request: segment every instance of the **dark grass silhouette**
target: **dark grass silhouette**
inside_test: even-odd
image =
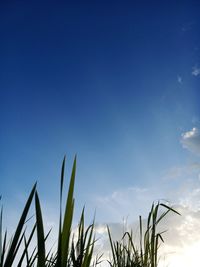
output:
[[[92,224],[85,228],[84,215],[84,208],[83,208],[79,223],[77,230],[77,239],[72,232],[72,226],[74,210],[74,190],[76,170],[76,157],[74,159],[64,213],[62,210],[63,192],[65,168],[65,157],[64,157],[61,170],[60,187],[60,200],[59,225],[57,245],[54,251],[47,251],[46,246],[51,230],[45,236],[41,207],[36,184],[33,186],[13,236],[11,240],[7,240],[7,231],[2,232],[2,226],[3,208],[1,209],[0,218],[0,267],[10,267],[15,266],[20,267],[24,266],[29,267],[89,267],[98,265],[101,261],[101,256],[94,255],[95,237],[94,228],[95,230],[95,223],[93,219]],[[162,233],[157,232],[157,226],[162,219],[171,211],[178,214],[178,212],[163,203],[159,203],[156,205],[153,204],[148,217],[146,229],[143,235],[143,229],[141,216],[139,221],[140,225],[140,245],[138,249],[134,242],[132,232],[125,232],[121,241],[113,241],[109,227],[107,227],[111,248],[112,258],[108,261],[111,267],[157,267],[158,263],[158,254],[159,242],[163,240]],[[32,227],[28,234],[25,227],[29,221],[28,216],[29,210],[34,201],[35,203],[35,222]],[[162,213],[158,212],[160,207],[166,209]],[[36,236],[36,244],[34,244],[34,236]]]

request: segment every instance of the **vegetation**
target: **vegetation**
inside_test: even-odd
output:
[[[63,191],[65,167],[65,157],[62,164],[60,184],[60,204],[58,238],[56,248],[47,252],[46,245],[50,231],[45,236],[41,207],[35,183],[31,191],[13,236],[11,240],[7,240],[7,230],[3,234],[2,225],[3,209],[1,209],[0,216],[0,267],[8,267],[15,266],[20,267],[24,266],[29,267],[86,267],[95,266],[100,263],[101,256],[94,258],[94,246],[96,241],[94,231],[94,222],[85,229],[84,216],[84,207],[82,212],[77,230],[77,239],[72,232],[72,226],[74,210],[74,189],[76,169],[76,156],[73,164],[64,214],[62,211]],[[146,230],[143,232],[142,218],[139,219],[140,237],[139,247],[135,245],[132,232],[125,232],[121,241],[113,241],[109,227],[107,227],[111,247],[112,259],[108,261],[111,267],[157,267],[158,263],[158,256],[159,240],[163,241],[162,233],[157,232],[157,227],[161,220],[171,211],[177,213],[179,213],[161,202],[156,205],[153,204],[147,220]],[[35,222],[29,234],[26,227],[28,214],[33,200],[35,203]],[[160,207],[166,209],[162,213],[158,212]],[[34,244],[34,236],[36,236],[36,244]]]
[[[158,202],[155,206],[154,202],[149,213],[145,230],[143,235],[143,228],[141,215],[139,218],[139,247],[135,244],[132,231],[130,232],[125,232],[121,240],[119,241],[114,241],[113,242],[109,228],[107,226],[109,238],[111,246],[112,256],[112,261],[108,261],[111,267],[158,267],[158,251],[160,243],[158,242],[160,241],[164,242],[163,237],[163,232],[157,232],[157,228],[159,224],[170,211],[174,212],[180,215],[177,211],[166,205]],[[164,207],[166,210],[160,213],[159,210],[160,207]]]

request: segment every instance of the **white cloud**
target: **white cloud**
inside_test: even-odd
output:
[[[184,206],[180,205],[176,207],[181,212],[182,216],[175,216],[172,214],[169,215],[164,222],[164,228],[168,230],[165,236],[165,244],[161,248],[162,255],[165,255],[165,259],[166,260],[162,259],[163,265],[171,267],[175,266],[180,267],[180,266],[184,267],[188,266],[195,267],[198,258],[200,246],[200,234],[199,230],[200,224],[200,211],[195,211],[191,208]]]
[[[187,132],[183,133],[181,138],[181,142],[183,146],[183,147],[196,154],[200,155],[200,132],[198,128],[194,127],[193,129]]]
[[[191,28],[193,27],[195,23],[192,21],[193,22],[186,23],[182,26],[181,30],[183,31],[181,32],[187,32],[193,29]]]
[[[199,68],[196,66],[194,66],[192,71],[192,75],[195,76],[196,76],[200,75],[200,68]]]
[[[178,75],[177,78],[178,83],[182,84],[183,81],[181,76]]]
[[[180,189],[177,199],[177,204],[173,206],[176,210],[180,212],[182,216],[179,216],[171,212],[163,220],[159,226],[158,231],[168,230],[163,236],[165,243],[160,246],[160,262],[159,267],[167,266],[171,267],[175,266],[180,267],[187,267],[190,259],[191,261],[190,267],[194,267],[199,255],[200,243],[200,184],[198,188],[195,183],[193,186],[185,188],[185,190]],[[133,221],[129,221],[124,224],[123,222],[113,223],[108,223],[110,230],[112,234],[113,240],[119,240],[122,238],[124,229],[128,230],[132,229],[135,242],[137,244],[139,233],[139,228],[138,219]],[[99,239],[99,247],[101,252],[104,252],[104,259],[109,259],[110,255],[110,246],[107,233],[106,224],[99,224],[96,228],[97,235]],[[132,203],[132,209],[137,209],[138,203]],[[148,211],[144,217],[143,222],[145,226]],[[148,209],[150,209],[151,203],[148,204]],[[125,196],[125,190],[123,190],[124,194]]]

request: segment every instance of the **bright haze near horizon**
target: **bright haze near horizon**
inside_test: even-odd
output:
[[[0,174],[2,201],[4,208],[4,223],[12,228],[17,219],[34,182],[38,180],[38,187],[47,226],[56,225],[59,199],[60,170],[63,156],[67,155],[66,174],[66,188],[74,156],[77,153],[77,170],[75,194],[75,223],[78,219],[82,208],[85,204],[88,222],[92,219],[96,209],[96,220],[102,240],[106,239],[104,223],[109,223],[117,234],[125,217],[131,225],[141,214],[145,219],[153,201],[163,199],[167,200],[181,212],[182,216],[170,215],[164,226],[168,230],[165,240],[166,261],[169,267],[194,267],[199,256],[200,246],[200,66],[200,1],[109,1],[1,1],[0,7]],[[102,249],[107,247],[102,241]]]

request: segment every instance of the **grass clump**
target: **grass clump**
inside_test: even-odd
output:
[[[94,219],[91,225],[85,228],[84,212],[83,208],[79,223],[77,230],[77,235],[72,234],[72,226],[74,211],[74,190],[76,170],[76,157],[74,159],[66,201],[64,214],[62,210],[63,192],[65,169],[65,157],[64,157],[61,170],[60,186],[59,215],[59,227],[56,248],[52,251],[47,251],[46,244],[50,231],[45,235],[41,206],[36,183],[33,187],[28,198],[13,236],[11,240],[7,240],[7,230],[3,234],[2,227],[3,208],[0,212],[0,267],[10,267],[14,266],[19,267],[84,267],[94,267],[100,263],[101,256],[94,259],[94,247],[95,243],[94,224]],[[157,203],[152,205],[147,221],[146,227],[144,231],[141,215],[139,218],[139,247],[134,243],[132,231],[125,233],[120,241],[113,241],[109,227],[107,227],[109,240],[111,245],[112,259],[109,261],[110,267],[157,267],[158,263],[158,250],[160,241],[163,241],[163,232],[158,232],[157,227],[160,223],[170,211],[177,213],[174,209],[162,203]],[[35,210],[35,221],[29,233],[27,233],[26,224],[29,221],[28,214],[33,201]],[[160,207],[164,208],[164,211],[160,212]],[[33,238],[36,237],[36,245]]]
[[[153,203],[150,211],[148,217],[146,225],[145,230],[144,229],[141,215],[139,218],[139,244],[136,244],[133,237],[133,232],[129,231],[125,232],[121,240],[119,241],[113,241],[109,227],[107,226],[112,255],[112,259],[113,260],[109,261],[110,267],[158,267],[158,253],[160,242],[164,242],[163,238],[163,234],[165,231],[161,232],[157,231],[158,226],[160,223],[166,216],[170,211],[180,215],[178,212],[167,205],[158,202],[156,205]],[[160,207],[164,208],[164,211],[160,212]]]
[[[73,163],[70,181],[64,213],[62,211],[62,203],[64,179],[65,167],[65,157],[62,164],[60,184],[60,204],[59,223],[58,240],[55,252],[46,251],[46,241],[50,233],[50,230],[45,237],[44,231],[44,227],[40,202],[35,183],[32,189],[25,206],[13,237],[11,240],[7,241],[7,232],[2,233],[2,208],[0,214],[0,267],[10,267],[15,266],[20,267],[24,266],[29,267],[88,267],[91,265],[94,248],[94,221],[90,226],[85,229],[84,222],[84,209],[83,209],[80,220],[78,230],[78,237],[76,241],[72,233],[72,225],[74,210],[74,189],[76,169],[76,156]],[[28,236],[27,236],[25,224],[26,224],[28,213],[34,199],[35,201],[35,216],[36,220]],[[29,249],[35,235],[37,239],[37,243],[30,254]]]

